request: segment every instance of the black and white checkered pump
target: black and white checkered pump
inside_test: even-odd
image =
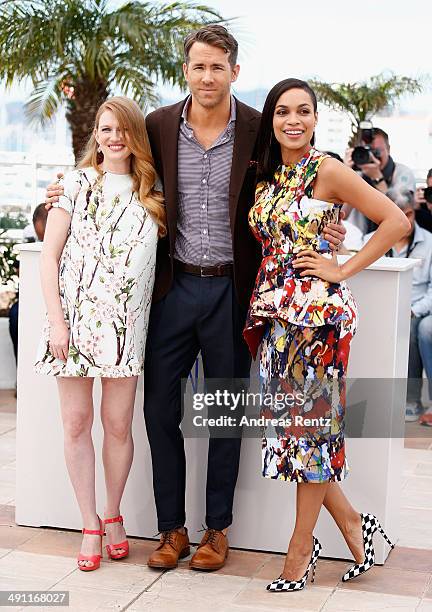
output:
[[[292,581],[284,579],[280,577],[267,586],[267,590],[274,592],[299,591],[305,587],[308,576],[312,567],[312,575],[311,582],[314,582],[316,564],[322,548],[318,540],[313,535],[313,547],[310,561],[303,577],[297,581]]]
[[[375,554],[373,544],[373,535],[378,530],[393,549],[394,545],[387,536],[378,520],[373,514],[360,514],[362,521],[362,531],[364,544],[365,558],[363,563],[354,565],[342,576],[342,581],[348,581],[362,574],[375,565]]]

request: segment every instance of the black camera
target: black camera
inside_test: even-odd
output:
[[[430,204],[432,204],[432,187],[428,187],[424,189],[424,197],[426,201]]]
[[[371,146],[374,136],[374,129],[371,122],[367,121],[364,121],[360,123],[360,140],[365,144],[354,147],[352,154],[352,159],[355,165],[359,167],[372,161],[371,154],[379,160],[381,155],[379,149],[372,149]]]

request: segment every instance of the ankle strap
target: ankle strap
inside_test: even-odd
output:
[[[104,521],[105,524],[115,523],[119,522],[119,523],[123,524],[123,517],[120,515],[117,516],[113,518],[105,518]]]
[[[94,535],[104,536],[104,528],[103,523],[100,518],[101,517],[97,516],[99,523],[99,530],[90,530],[85,528],[81,529],[83,534]]]
[[[104,533],[102,529],[96,530],[91,530],[84,528],[82,530],[82,534],[95,535],[103,536],[104,534]]]

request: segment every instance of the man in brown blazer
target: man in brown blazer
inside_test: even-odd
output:
[[[192,33],[186,39],[184,73],[191,93],[185,101],[153,111],[147,118],[146,123],[156,168],[163,184],[166,205],[168,236],[159,242],[154,296],[146,347],[144,396],[144,411],[153,464],[153,482],[161,541],[148,561],[149,567],[172,568],[177,566],[178,559],[189,554],[189,542],[185,522],[185,458],[181,422],[181,378],[186,379],[200,351],[206,379],[245,379],[249,378],[250,358],[242,334],[246,314],[261,256],[260,248],[248,228],[248,212],[254,200],[255,178],[254,150],[260,119],[260,113],[231,96],[231,85],[238,77],[237,43],[223,26],[211,25]],[[231,524],[234,491],[238,474],[241,437],[209,437],[206,496],[206,532],[190,562],[190,568],[200,570],[216,570],[224,565],[228,552],[227,528]],[[340,226],[341,233],[335,233],[334,244],[339,244],[345,230]]]
[[[249,377],[250,358],[241,334],[260,258],[260,250],[248,227],[247,215],[254,195],[254,148],[261,114],[232,97],[230,89],[238,74],[236,40],[221,26],[207,26],[186,38],[184,71],[191,93],[185,101],[156,110],[147,117],[146,123],[156,168],[163,184],[166,205],[168,236],[159,242],[154,297],[146,346],[144,411],[153,464],[153,480],[161,542],[148,561],[150,567],[165,568],[176,567],[179,557],[189,554],[189,542],[185,524],[185,459],[181,423],[181,379],[187,377],[200,350],[206,379],[239,379]],[[208,528],[190,564],[190,568],[210,570],[223,567],[228,550],[226,531],[232,520],[232,507],[240,454],[240,436],[229,438],[209,438],[205,520]]]

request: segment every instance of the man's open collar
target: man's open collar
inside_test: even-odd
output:
[[[236,105],[236,101],[233,95],[231,94],[230,118],[228,124],[236,121],[237,112]],[[188,95],[181,114],[181,118],[185,123],[188,127],[187,116],[188,111],[192,98],[191,94]]]

